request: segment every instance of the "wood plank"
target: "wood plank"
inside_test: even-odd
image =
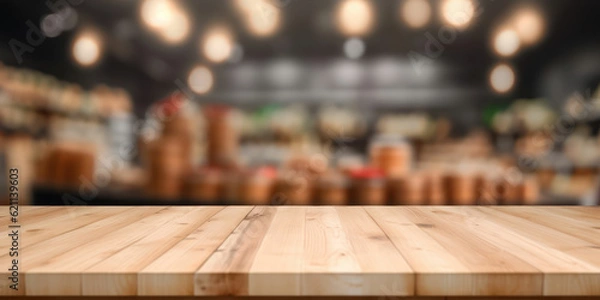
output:
[[[246,297],[241,298],[245,300],[263,300],[267,299],[280,300],[301,300],[305,299],[310,300],[388,300],[446,300],[446,297],[395,297],[391,298],[373,297],[332,297],[328,296],[324,297],[304,297],[292,296],[269,298],[259,296],[257,297],[246,296]],[[81,296],[76,299],[89,300],[158,300],[156,299],[165,300],[226,300],[233,299],[233,297],[211,296],[198,297],[174,296],[164,296],[159,298],[152,296],[125,296],[121,297],[101,296]],[[27,300],[62,300],[69,299],[71,298],[59,297],[52,297],[30,296]],[[540,300],[540,298],[519,298],[516,300]],[[593,300],[590,298],[576,298],[568,300]],[[512,300],[512,298],[503,298],[500,300]],[[564,298],[552,299],[550,300],[564,300]],[[496,300],[498,299],[487,299],[485,300]],[[475,300],[482,300],[480,299],[472,299]]]
[[[20,246],[24,248],[24,243],[28,243],[31,239],[31,234],[32,234],[39,230],[40,224],[44,224],[48,220],[52,220],[64,216],[64,211],[54,207],[42,207],[36,208],[29,206],[19,207],[19,214],[17,218],[17,223],[14,224],[10,222],[9,207],[7,205],[2,209],[6,209],[6,214],[3,214],[3,222],[2,227],[5,228],[11,225],[21,225],[20,233],[22,233],[22,237],[27,237],[24,241],[21,237]],[[5,249],[10,247],[12,241],[9,239],[2,239],[0,242],[0,249]],[[77,213],[80,215],[84,213]]]
[[[429,280],[429,277],[436,276],[436,279],[444,282],[452,280],[452,283],[458,286],[466,286],[473,285],[475,278],[466,276],[470,269],[453,254],[447,251],[441,244],[420,228],[424,224],[417,224],[409,219],[397,209],[389,209],[389,207],[365,207],[366,210],[385,233],[406,260],[415,273],[415,294],[420,295],[431,293],[437,288],[439,293],[444,293],[445,286],[440,286],[436,280]],[[460,277],[452,279],[456,274],[460,274]]]
[[[501,248],[505,251],[522,259],[544,273],[544,286],[564,286],[571,289],[568,295],[591,295],[600,294],[600,268],[556,250],[522,235],[517,232],[492,221],[485,212],[492,208],[477,211],[467,208],[437,208],[436,210],[445,212],[443,217],[462,223],[462,228],[469,233],[477,236],[484,240]],[[516,208],[510,211],[520,210]],[[546,274],[553,274],[547,277]]]
[[[372,295],[403,296],[415,295],[415,276],[411,267],[382,230],[362,207],[336,207],[341,224],[345,231],[353,255],[356,259],[360,268],[356,274],[343,275],[358,279],[353,281],[354,287],[348,287],[347,291],[352,291],[352,295],[368,296]],[[305,295],[322,294],[308,285],[305,289]],[[330,294],[335,295],[335,291],[332,287],[337,286],[332,283]],[[340,295],[342,289],[338,289],[337,294]]]
[[[444,272],[434,267],[430,272],[417,273],[417,294],[431,296],[466,296],[532,296],[541,295],[543,277],[540,271],[525,261],[482,239],[463,230],[461,222],[445,219],[446,212],[437,210],[436,207],[394,207],[389,209],[398,210],[405,218],[414,223],[434,239],[467,268],[467,273]]]
[[[249,295],[254,296],[302,295],[301,284],[301,274],[303,270],[303,253],[305,234],[306,212],[306,207],[299,207],[278,207],[274,218],[259,247],[248,275],[248,289]]]
[[[83,295],[102,296],[137,295],[137,274],[145,267],[195,230],[208,219],[223,209],[223,207],[207,206],[205,207],[188,207],[188,212],[182,216],[171,220],[150,234],[137,241],[90,268],[82,272],[82,283]]]
[[[19,210],[18,223],[25,224],[29,223],[30,221],[43,216],[63,211],[62,210],[61,207],[51,206],[33,206],[25,205],[23,206],[18,206]],[[2,215],[0,215],[0,226],[4,227],[8,226],[11,222],[10,210],[10,206],[4,205],[0,207],[0,211],[2,211]]]
[[[104,207],[100,209],[93,207],[84,207],[70,213],[63,213],[59,215],[49,216],[44,219],[37,218],[34,222],[23,223],[23,241],[22,245],[23,249],[57,236],[95,222],[106,218],[110,216],[120,214],[128,210],[132,209],[132,207]]]
[[[101,237],[55,257],[42,264],[32,268],[25,274],[26,283],[26,295],[46,295],[55,296],[82,295],[82,286],[81,273],[87,269],[113,255],[128,246],[150,234],[174,219],[182,216],[189,212],[189,207],[168,207],[151,215],[112,232],[107,232]],[[121,284],[132,284],[129,282]]]
[[[596,216],[589,214],[584,215],[596,218],[595,222],[588,221],[584,219],[578,214],[570,214],[569,210],[546,207],[497,207],[496,209],[509,214],[515,216],[552,228],[586,241],[600,247],[600,213]]]
[[[306,225],[304,249],[302,258],[303,264],[300,282],[300,295],[412,295],[414,288],[414,276],[411,269],[386,236],[361,207],[345,208],[323,207],[309,207],[306,211]],[[373,256],[374,251],[378,252],[378,256]]]
[[[550,297],[540,296],[538,297],[504,297],[500,298],[494,297],[445,297],[445,300],[598,300],[597,297],[574,296],[568,297]],[[437,300],[442,300],[441,298]]]
[[[247,215],[252,210],[252,206],[230,206],[217,213],[206,222],[138,273],[138,295],[155,296],[194,296],[194,274],[206,260],[225,240]]]
[[[161,210],[166,209],[161,207],[139,207],[141,208],[127,209],[119,214],[112,215],[100,220],[80,227],[23,249],[23,255],[27,257],[23,266],[25,271],[38,266],[42,265],[50,259],[85,244],[99,239],[106,235],[111,233],[126,225],[144,218]]]
[[[260,245],[275,216],[277,207],[259,206],[253,209],[233,232],[225,241],[209,258],[196,273],[194,279],[194,291],[195,295],[209,296],[242,295],[249,295],[248,274]]]
[[[476,209],[485,214],[488,219],[514,231],[519,234],[538,243],[542,244],[549,248],[557,250],[566,254],[578,260],[583,261],[596,267],[600,267],[600,248],[586,241],[554,229],[510,214],[493,208],[482,209],[477,207]],[[576,278],[566,282],[561,280],[568,272],[558,272],[544,273],[545,281],[556,283],[544,285],[544,295],[554,295],[571,296],[571,294],[580,295],[597,295],[598,289],[594,286],[598,281],[598,274],[593,272],[570,274],[569,278]]]
[[[18,292],[24,295],[26,287],[25,273],[29,270],[47,261],[51,258],[62,254],[78,246],[97,239],[103,235],[108,233],[128,223],[139,219],[165,208],[155,207],[150,208],[137,208],[133,211],[129,210],[110,216],[98,221],[64,233],[60,235],[23,248],[20,252],[20,256],[27,258],[20,261],[19,269],[20,268],[19,281],[22,288]],[[7,276],[2,276],[2,284],[0,284],[0,295],[14,295],[13,291],[3,287],[7,287],[4,281]],[[0,264],[8,266],[11,259],[8,252],[0,257]],[[55,230],[55,227],[49,227],[46,233]],[[22,240],[28,240],[27,234]],[[56,226],[63,226],[60,224],[53,224]],[[103,214],[98,210],[97,214]],[[81,208],[75,211],[81,210],[86,211]],[[75,223],[81,222],[78,219]]]
[[[575,207],[332,207],[74,207],[65,213],[60,207],[22,207],[21,286],[30,295],[90,295],[219,296],[236,295],[255,296],[323,296],[358,295],[366,299],[369,295],[399,299],[415,294],[440,299],[515,299],[544,299],[542,295],[575,299],[579,295],[594,298],[600,296],[600,229],[600,209]],[[0,283],[0,295],[13,296],[24,292],[13,293]],[[8,253],[0,253],[0,265],[10,266]],[[0,245],[9,245],[8,241],[0,239]]]

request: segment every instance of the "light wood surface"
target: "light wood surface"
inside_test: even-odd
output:
[[[8,268],[12,259],[6,251],[0,254],[0,295],[65,296],[341,296],[382,296],[402,299],[415,296],[419,299],[462,299],[484,299],[495,296],[508,296],[534,299],[548,296],[600,298],[600,207],[508,207],[381,206],[361,207],[298,206],[265,207],[261,206],[157,207],[38,207],[22,206],[20,210],[19,292],[8,289]],[[0,246],[7,250],[11,242],[6,235],[0,240]],[[7,229],[11,218],[2,215],[0,225]]]

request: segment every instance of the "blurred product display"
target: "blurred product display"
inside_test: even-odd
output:
[[[119,187],[143,191],[151,199],[160,199],[174,203],[184,200],[197,204],[226,204],[349,205],[454,205],[497,204],[512,205],[541,203],[542,195],[551,193],[576,196],[596,186],[599,138],[593,137],[585,125],[580,126],[562,142],[563,166],[546,155],[558,155],[551,147],[546,125],[557,119],[551,110],[539,108],[533,109],[544,117],[536,124],[528,114],[540,101],[519,100],[507,110],[497,113],[493,118],[491,130],[475,129],[461,139],[448,136],[449,121],[425,115],[382,115],[373,124],[377,134],[366,134],[369,124],[348,109],[342,108],[331,121],[322,113],[332,109],[325,107],[313,123],[306,116],[294,121],[291,116],[306,114],[306,108],[296,105],[270,115],[270,126],[261,126],[265,119],[250,117],[253,112],[224,105],[195,105],[181,93],[174,93],[151,107],[145,124],[154,124],[153,135],[143,130],[136,132],[133,127],[138,121],[128,111],[132,106],[121,104],[94,117],[81,117],[79,109],[67,114],[51,111],[43,127],[49,132],[44,135],[22,129],[3,137],[3,160],[32,170],[28,185],[40,184],[57,188],[74,189],[97,183],[101,157],[119,157],[119,161],[108,169],[115,174],[104,188]],[[513,157],[498,153],[492,136],[505,136],[511,132],[515,136]],[[95,96],[110,99],[127,99],[125,95],[109,97],[109,88],[101,85],[91,93]],[[10,89],[3,89],[4,108],[13,107],[10,101],[17,95]],[[342,145],[348,135],[354,139],[364,139],[364,155],[355,144]],[[537,157],[534,168],[518,165],[519,157]],[[141,140],[139,152],[122,152],[136,144],[134,140]],[[277,122],[277,118],[288,119],[283,123]],[[241,128],[255,128],[250,131]]]

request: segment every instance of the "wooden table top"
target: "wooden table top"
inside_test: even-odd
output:
[[[190,207],[38,207],[24,206],[20,208],[19,273],[19,291],[8,289],[11,259],[8,251],[12,242],[6,234],[0,240],[0,267],[2,271],[0,295],[207,295],[260,295],[467,296],[509,295],[518,296],[600,296],[600,207],[390,207],[332,207],[326,206],[304,207],[223,206]],[[5,212],[0,218],[3,227],[8,229],[10,218]]]

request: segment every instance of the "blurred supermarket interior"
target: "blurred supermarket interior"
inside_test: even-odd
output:
[[[0,12],[0,201],[9,203],[8,169],[19,169],[19,204],[150,205],[154,204],[389,205],[453,204],[458,205],[598,205],[598,169],[600,158],[600,2],[596,0],[503,0],[228,0],[224,1],[160,0],[62,0],[32,1],[4,0]]]

